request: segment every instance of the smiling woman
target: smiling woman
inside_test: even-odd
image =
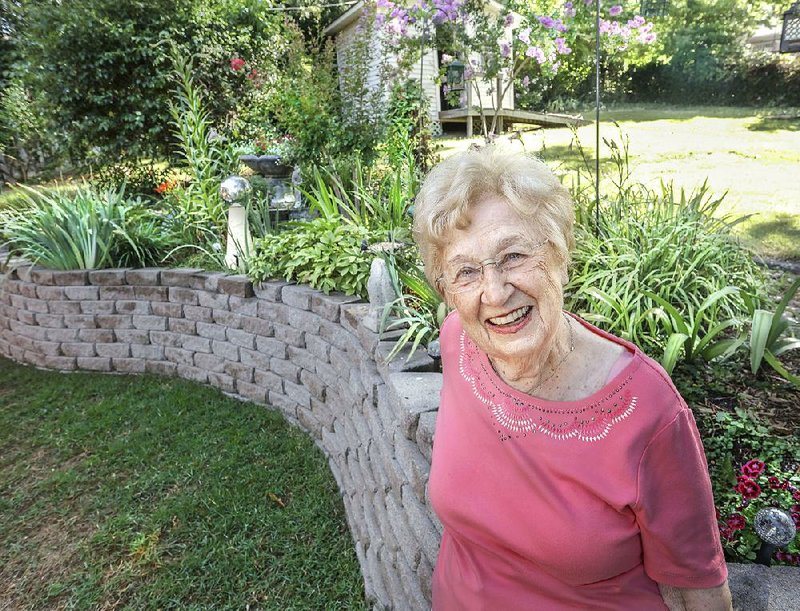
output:
[[[681,609],[700,601],[709,609],[730,609],[726,569],[718,537],[706,462],[692,414],[664,371],[632,344],[601,331],[562,309],[575,214],[568,194],[543,162],[491,146],[450,157],[431,172],[417,198],[414,230],[429,277],[453,310],[441,330],[444,381],[435,437],[429,487],[432,503],[445,528],[433,581],[434,610],[491,608],[546,609],[598,608]]]

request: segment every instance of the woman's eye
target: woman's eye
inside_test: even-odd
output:
[[[500,266],[505,267],[514,267],[526,261],[528,257],[527,255],[520,253],[513,252],[507,254],[503,256],[500,262]]]
[[[454,277],[456,282],[464,282],[472,280],[478,277],[479,273],[478,269],[470,267],[464,267],[457,270]]]

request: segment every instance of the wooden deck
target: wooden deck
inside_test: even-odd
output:
[[[502,134],[505,126],[514,123],[520,123],[540,126],[545,128],[579,126],[590,123],[581,116],[507,109],[502,109],[498,116],[497,132]],[[466,123],[467,138],[473,136],[473,124],[476,119],[480,120],[480,113],[475,109],[464,109],[445,110],[439,112],[439,120],[443,123]],[[494,113],[491,109],[486,109],[487,122],[491,121]]]

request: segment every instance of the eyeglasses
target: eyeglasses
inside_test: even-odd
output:
[[[445,271],[436,281],[442,283],[445,289],[452,294],[466,293],[477,289],[483,283],[485,266],[494,265],[496,270],[506,278],[513,274],[524,273],[532,270],[537,261],[534,253],[546,244],[548,239],[538,243],[521,247],[514,247],[492,259],[487,259],[481,262],[469,262],[461,263]]]

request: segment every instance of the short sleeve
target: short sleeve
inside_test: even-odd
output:
[[[656,582],[677,587],[694,588],[708,588],[720,586],[728,575],[720,542],[708,469],[700,437],[690,410],[684,406],[674,419],[657,433],[645,449],[640,462],[637,479],[638,494],[634,510],[641,534],[645,572]]]

